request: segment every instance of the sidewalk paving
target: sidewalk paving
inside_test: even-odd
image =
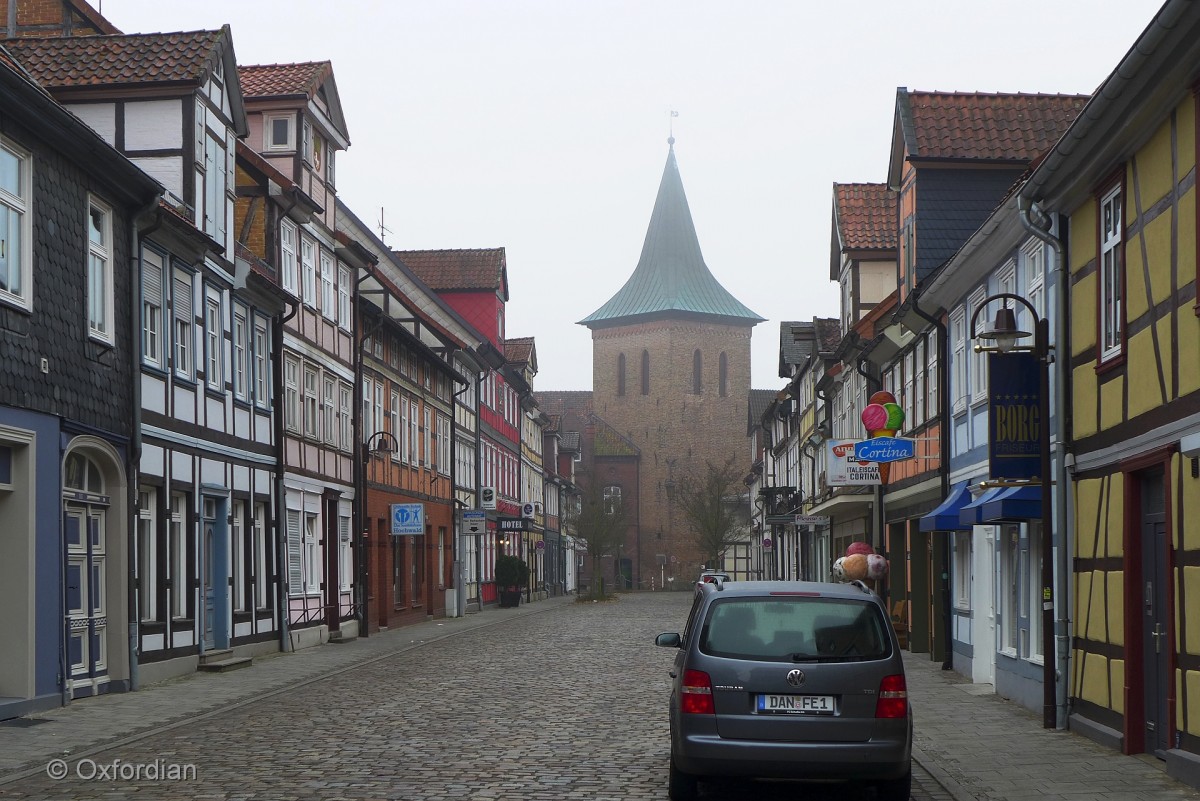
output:
[[[927,654],[905,654],[905,667],[915,715],[914,758],[958,801],[970,799],[1015,801],[1029,799],[1036,801],[1110,799],[1114,801],[1146,801],[1200,799],[1200,792],[1169,777],[1156,758],[1123,755],[1070,731],[1044,729],[1040,715],[989,692],[979,693],[986,685],[975,685],[959,673],[941,670],[941,662],[930,661]]]

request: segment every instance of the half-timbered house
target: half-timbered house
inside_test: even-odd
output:
[[[1166,2],[1073,124],[1021,188],[1018,200],[1033,220],[1061,214],[1066,268],[1056,276],[1068,304],[1058,361],[1071,386],[1068,411],[1071,524],[1067,533],[1074,578],[1070,676],[1070,728],[1126,753],[1157,755],[1172,776],[1200,786],[1200,632],[1196,601],[1200,596],[1200,301],[1198,295],[1196,171],[1200,124],[1197,82],[1200,77],[1200,7],[1184,0]]]

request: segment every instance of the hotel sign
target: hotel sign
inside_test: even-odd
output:
[[[1031,479],[1040,478],[1042,426],[1049,422],[1041,420],[1040,373],[1042,367],[1035,354],[1028,352],[1015,352],[1004,354],[990,352],[988,362],[990,395],[989,416],[989,466],[991,479]]]

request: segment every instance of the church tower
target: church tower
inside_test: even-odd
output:
[[[685,474],[703,475],[706,461],[721,466],[731,455],[750,463],[746,430],[751,378],[751,338],[753,326],[764,321],[721,286],[705,264],[677,165],[672,139],[639,262],[624,286],[601,307],[579,322],[592,331],[593,353],[592,405],[595,414],[635,445],[640,453],[637,476],[636,499],[636,533],[626,545],[634,587],[648,588],[662,577],[676,576],[676,582],[693,582],[703,558],[673,501],[675,482]]]

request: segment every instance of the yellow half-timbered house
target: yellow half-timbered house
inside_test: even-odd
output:
[[[1073,573],[1069,683],[1070,727],[1122,751],[1157,755],[1174,777],[1200,785],[1200,467],[1200,305],[1198,298],[1196,173],[1200,58],[1200,5],[1169,0],[1019,193],[1026,213],[1062,215],[1068,232],[1060,243],[1068,270],[1059,279],[1066,291],[1067,346],[1058,348],[1060,376],[1070,379],[1068,481],[1070,559]]]

